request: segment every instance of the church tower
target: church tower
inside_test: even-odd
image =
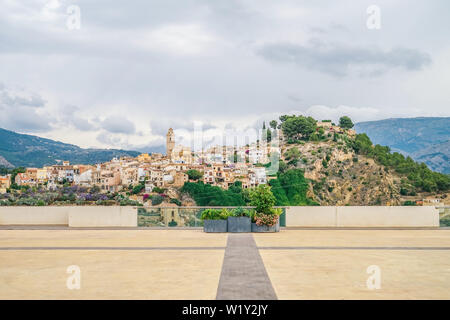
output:
[[[170,128],[166,136],[166,154],[169,158],[170,160],[172,157],[172,152],[175,146],[175,136],[172,128]]]

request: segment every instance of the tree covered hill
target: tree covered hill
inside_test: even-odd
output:
[[[399,118],[357,123],[354,127],[358,133],[365,133],[369,136],[373,143],[388,146],[394,151],[399,152],[412,158],[417,161],[424,162],[432,169],[439,172],[450,173],[450,117],[421,117],[417,118]]]
[[[109,161],[114,157],[125,156],[137,156],[140,152],[111,149],[84,149],[77,146],[39,137],[37,136],[22,134],[0,128],[0,166],[9,167],[41,167],[45,165],[49,165],[56,164],[56,160],[66,160],[72,163],[83,164],[92,164]]]

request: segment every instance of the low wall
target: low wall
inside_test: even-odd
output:
[[[286,214],[286,226],[289,227],[439,227],[439,211],[433,207],[429,206],[418,207],[402,206],[348,206],[334,207],[330,206],[328,207],[288,207]]]
[[[347,206],[337,207],[329,206],[315,207],[290,207],[286,209],[286,227],[293,227],[423,227],[439,227],[439,210],[431,206],[415,207],[403,206],[393,207],[371,206],[353,207]],[[137,227],[137,209],[132,207],[112,206],[45,206],[43,207],[0,207],[0,225],[63,225],[73,227]]]
[[[42,207],[0,207],[0,225],[63,225],[73,227],[137,227],[137,211],[134,207],[111,206],[44,206]]]
[[[314,206],[312,207],[290,207],[286,209],[286,227],[292,226],[311,227],[336,227],[336,207],[328,206]]]
[[[52,207],[48,206],[36,207],[0,207],[0,225],[69,225],[68,218],[69,207]]]
[[[137,209],[132,207],[112,206],[98,207],[100,206],[85,206],[80,211],[80,207],[71,207],[69,211],[69,227],[137,227]]]

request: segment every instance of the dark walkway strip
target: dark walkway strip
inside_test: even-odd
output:
[[[276,295],[255,242],[251,234],[235,234],[229,233],[228,238],[216,299],[221,300],[273,300],[278,299]]]
[[[0,247],[0,251],[4,251],[11,250],[11,251],[18,250],[126,250],[176,250],[224,250],[226,247]]]
[[[299,246],[297,247],[258,247],[259,250],[450,250],[450,247],[357,247],[351,246],[353,247],[337,246]]]

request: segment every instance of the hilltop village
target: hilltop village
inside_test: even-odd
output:
[[[101,192],[118,192],[145,183],[145,192],[151,192],[156,188],[178,188],[183,186],[185,182],[202,180],[206,184],[227,189],[237,180],[242,181],[242,188],[251,188],[267,182],[266,169],[264,165],[270,161],[269,156],[271,152],[278,151],[269,144],[255,143],[241,147],[217,146],[200,151],[192,151],[189,147],[176,144],[174,131],[171,127],[166,134],[166,146],[167,154],[155,153],[151,154],[145,153],[141,154],[135,158],[129,157],[115,158],[108,162],[95,165],[88,165],[72,164],[64,160],[62,163],[41,168],[27,168],[15,176],[14,181],[10,181],[11,176],[2,176],[0,182],[0,190],[4,194],[13,182],[18,186],[35,186],[42,185],[49,189],[55,188],[59,185],[67,184],[88,187],[97,186]]]
[[[338,126],[329,120],[317,121],[311,117],[295,116],[280,116],[281,123],[273,120],[267,129],[264,123],[261,138],[245,146],[213,146],[198,151],[176,143],[174,130],[170,127],[166,136],[166,153],[141,154],[136,157],[115,158],[110,161],[93,165],[72,164],[66,161],[41,168],[24,168],[5,176],[0,176],[0,205],[88,204],[104,204],[109,201],[126,205],[158,205],[162,203],[188,206],[193,205],[226,205],[239,206],[248,203],[245,190],[264,184],[270,184],[279,205],[416,205],[445,203],[448,199],[449,177],[432,171],[423,164],[417,163],[410,158],[397,153],[391,153],[389,148],[373,144],[365,134],[356,134],[350,118],[342,117]]]

